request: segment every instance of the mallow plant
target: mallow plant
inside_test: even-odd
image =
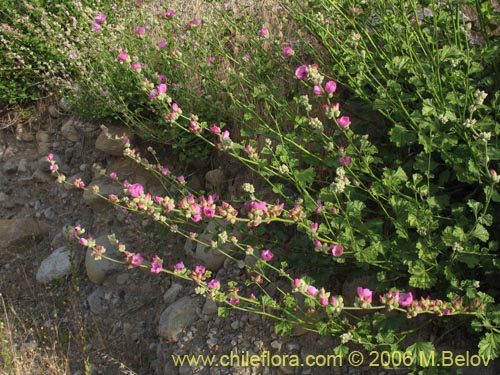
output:
[[[178,144],[195,144],[230,155],[264,181],[261,185],[242,183],[242,195],[232,200],[188,189],[184,176],[176,176],[157,160],[148,161],[124,139],[125,154],[157,176],[165,192],[154,196],[135,181],[121,181],[114,171],[101,171],[122,186],[124,194],[103,196],[96,185],[88,187],[79,179],[72,184],[95,193],[116,206],[141,215],[229,257],[249,271],[245,285],[216,279],[202,264],[189,268],[182,264],[172,264],[161,255],[130,250],[112,234],[111,238],[123,255],[119,261],[131,267],[146,267],[153,273],[174,275],[194,281],[198,292],[220,303],[220,315],[226,315],[229,308],[243,309],[275,318],[278,333],[290,334],[296,326],[340,338],[335,353],[347,354],[350,342],[368,348],[405,349],[414,354],[417,365],[420,351],[433,351],[433,342],[415,342],[410,346],[405,338],[432,323],[455,325],[467,320],[479,339],[479,354],[497,358],[500,335],[496,279],[498,271],[498,236],[492,229],[498,221],[498,112],[498,92],[494,69],[489,63],[497,50],[494,35],[485,36],[481,45],[470,38],[468,22],[458,6],[396,1],[382,2],[349,1],[344,3],[325,1],[310,1],[305,8],[294,2],[280,2],[301,27],[301,42],[280,41],[273,24],[239,28],[226,17],[227,32],[238,33],[238,40],[255,55],[240,59],[223,52],[214,42],[208,59],[194,60],[191,54],[147,52],[155,47],[139,37],[149,31],[134,22],[134,28],[105,31],[110,18],[97,10],[89,22],[103,43],[109,37],[113,48],[95,50],[95,67],[86,71],[87,86],[106,90],[101,99],[129,123],[163,137],[175,135]],[[217,83],[217,74],[203,76],[203,86],[191,87],[186,77],[176,76],[191,64],[194,72],[202,72],[218,61],[229,61],[232,69],[225,84]],[[350,297],[330,288],[328,281],[358,272],[368,276]],[[107,257],[106,250],[77,224],[72,235],[98,259]],[[361,109],[344,102],[356,97],[384,115],[378,122],[359,122]],[[193,17],[188,24],[194,39],[203,38],[205,19]],[[231,115],[223,119],[202,111],[225,103],[230,103]],[[208,242],[199,234],[212,219],[218,224],[212,240]],[[286,281],[288,288],[277,287],[278,296],[267,294],[265,284]],[[60,183],[66,181],[52,155],[47,157]],[[175,9],[161,10],[162,23],[175,20]],[[170,69],[166,71],[156,70],[158,58]],[[274,192],[273,198],[264,198],[266,188]],[[217,9],[227,12],[228,5],[220,4]],[[339,95],[342,85],[350,91]],[[100,54],[107,63],[97,64]]]

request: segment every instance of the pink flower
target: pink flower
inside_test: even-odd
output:
[[[350,165],[351,161],[350,157],[348,156],[344,156],[340,158],[338,159],[340,160],[338,160],[341,166],[346,166]]]
[[[318,230],[319,224],[317,223],[313,223],[311,226],[312,231],[315,232]]]
[[[261,258],[266,261],[270,261],[274,256],[274,254],[270,251],[272,250],[265,249],[267,250],[262,250],[261,254]]]
[[[158,87],[158,95],[165,93],[167,90],[167,85],[165,83],[161,83]]]
[[[132,69],[136,69],[137,70],[141,69],[141,63],[139,62],[135,62],[131,64]]]
[[[106,20],[106,15],[102,13],[101,13],[93,20],[98,24],[103,24]]]
[[[169,9],[166,13],[166,17],[170,18],[174,17],[175,13],[175,10],[173,9]]]
[[[191,26],[199,26],[203,23],[202,22],[200,19],[196,18],[194,18],[190,23]]]
[[[135,30],[135,34],[138,35],[144,35],[146,31],[147,30],[143,27],[137,27]]]
[[[45,159],[48,161],[50,161],[54,160],[54,155],[53,153],[49,153],[46,157]]]
[[[109,194],[108,197],[109,200],[114,201],[118,201],[119,199],[117,195],[113,194]]]
[[[175,103],[172,103],[172,111],[175,112],[179,111],[180,108],[177,103],[173,102]]]
[[[162,270],[163,268],[161,259],[157,256],[154,256],[152,261],[151,266],[150,272],[152,273],[159,274]]]
[[[342,245],[338,244],[334,244],[330,245],[331,252],[333,256],[338,257],[342,256],[344,252],[344,248]]]
[[[301,65],[296,69],[295,74],[298,79],[304,80],[308,78],[308,66],[306,65]]]
[[[267,28],[263,28],[259,30],[258,33],[259,36],[267,36],[269,32]]]
[[[81,245],[86,246],[88,245],[88,240],[82,237],[79,241]]]
[[[182,176],[178,176],[177,178],[178,182],[182,183],[185,182],[185,177],[181,175]]]
[[[209,131],[215,134],[219,134],[221,131],[221,130],[218,126],[214,124],[215,125],[210,126],[209,130],[211,130]]]
[[[128,187],[129,193],[131,196],[135,198],[140,196],[144,194],[144,189],[142,185],[138,183],[134,184],[133,184]]]
[[[216,279],[212,279],[207,283],[207,287],[212,290],[217,289],[220,287],[220,281]]]
[[[329,94],[333,94],[336,90],[336,86],[337,88],[336,82],[332,81],[328,81],[325,85],[324,90]]]
[[[412,292],[407,292],[409,293],[401,293],[399,299],[399,305],[405,307],[410,305],[413,301],[413,297]]]
[[[109,178],[114,179],[112,180],[116,180],[118,177],[116,172],[112,172],[109,174]]]
[[[130,263],[135,266],[139,266],[143,263],[144,259],[142,255],[139,253],[133,254],[130,260]]]
[[[158,90],[155,88],[150,91],[149,96],[148,94],[149,99],[153,100],[154,99],[158,96]]]
[[[311,285],[310,284],[307,288],[307,294],[309,294],[311,296],[316,296],[318,293],[319,292],[317,288]]]
[[[181,271],[185,269],[185,266],[183,262],[180,262],[174,265],[174,271]]]
[[[163,168],[161,171],[162,175],[167,175],[169,173],[169,169],[167,168]]]
[[[166,42],[165,40],[161,40],[157,42],[157,46],[160,48],[162,48],[162,49],[166,47]]]
[[[206,267],[202,265],[197,265],[194,270],[194,273],[199,275],[203,275],[205,273],[206,269]]]
[[[316,213],[321,213],[323,208],[323,204],[322,204],[321,200],[317,200],[317,206],[316,210],[313,211]]]
[[[215,209],[212,207],[203,207],[203,215],[208,218],[213,218],[215,214]]]
[[[320,86],[316,85],[314,85],[313,89],[313,93],[318,96],[321,96],[322,94],[322,90]]]
[[[283,48],[282,52],[282,56],[286,58],[287,58],[293,55],[294,53],[293,47],[287,46]]]
[[[328,299],[326,298],[320,298],[320,302],[321,306],[325,306],[328,305]]]
[[[293,280],[293,286],[295,287],[299,287],[301,284],[301,280],[296,278],[296,279]]]
[[[236,305],[240,303],[240,299],[235,297],[230,297],[229,302],[232,305]]]
[[[119,61],[120,61],[124,62],[128,60],[129,58],[128,54],[124,52],[121,52],[118,56]]]
[[[372,294],[373,294],[371,290],[367,288],[357,287],[357,293],[360,300],[370,302],[372,301]]]
[[[350,123],[350,118],[347,116],[342,116],[336,120],[339,126],[344,127],[348,127]]]
[[[167,80],[167,77],[164,75],[162,74],[158,76],[158,83],[163,84],[165,84]]]
[[[91,27],[91,31],[96,32],[96,31],[100,31],[101,30],[101,26],[98,24],[100,23],[94,22]]]

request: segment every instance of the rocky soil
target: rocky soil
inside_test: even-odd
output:
[[[278,337],[273,332],[273,322],[256,315],[233,311],[224,319],[218,317],[216,304],[195,294],[193,284],[164,276],[152,275],[138,269],[127,270],[125,266],[105,261],[94,262],[79,245],[67,240],[65,226],[80,223],[102,243],[107,241],[106,235],[113,232],[130,247],[147,254],[159,253],[169,267],[182,260],[187,266],[204,260],[221,280],[245,279],[245,271],[227,259],[210,256],[173,234],[148,227],[88,194],[55,183],[44,157],[50,152],[55,154],[64,173],[72,179],[80,178],[88,184],[98,183],[102,192],[111,193],[117,188],[97,176],[92,165],[97,162],[136,182],[140,182],[151,190],[155,189],[154,183],[146,173],[122,157],[119,145],[107,142],[101,135],[100,124],[79,119],[51,103],[39,109],[39,118],[0,129],[0,291],[7,304],[13,306],[27,327],[32,327],[18,344],[21,350],[34,350],[47,344],[48,337],[56,338],[58,346],[70,359],[71,375],[84,374],[83,358],[89,357],[93,370],[92,374],[139,374],[143,375],[200,374],[373,374],[384,372],[368,366],[368,359],[363,366],[299,367],[261,365],[252,367],[175,366],[171,354],[213,354],[217,356],[235,354],[294,354],[303,359],[310,354],[330,354],[335,339],[304,332],[294,337]],[[230,191],[234,184],[235,177],[217,168],[217,163],[190,171],[189,183],[195,188],[207,186],[212,190]],[[496,363],[487,369],[466,368],[466,373],[495,374],[499,368]],[[173,170],[186,168],[168,158],[164,164]],[[109,252],[117,251],[109,244]],[[122,130],[109,125],[116,131]]]

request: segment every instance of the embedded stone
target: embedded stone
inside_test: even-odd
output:
[[[46,284],[59,279],[67,275],[71,272],[71,268],[70,255],[69,251],[63,246],[55,250],[45,259],[41,263],[36,275],[36,279],[38,283]]]
[[[204,243],[209,244],[211,240],[217,240],[217,235],[219,231],[219,228],[227,226],[227,222],[222,220],[211,220],[208,224],[204,232],[200,235],[198,245],[197,243],[195,254],[195,258],[199,260],[210,270],[215,271],[219,269],[223,264],[227,256],[218,249],[209,247],[203,245]],[[219,246],[228,246],[228,243]]]
[[[117,271],[125,268],[125,266],[106,259],[95,260],[91,253],[91,249],[87,249],[85,260],[85,265],[88,277],[94,284],[101,285],[109,275]],[[95,239],[96,243],[105,247],[106,250],[105,255],[113,259],[121,259],[121,254],[116,245],[110,243],[110,242],[106,234]]]
[[[79,141],[81,137],[79,133],[74,126],[74,119],[70,117],[63,125],[61,129],[61,133],[64,138],[72,142],[77,142]]]
[[[44,221],[31,218],[25,218],[23,219],[0,219],[0,250],[4,250],[21,253],[42,240],[49,232],[49,225]]]
[[[96,141],[95,147],[99,150],[105,153],[112,155],[119,156],[123,155],[123,152],[125,148],[123,143],[121,139],[115,140],[110,138],[106,135],[106,131],[102,131],[99,135]],[[131,137],[129,129],[124,127],[111,127],[107,129],[107,133],[111,135],[124,136],[128,137],[130,139]]]
[[[179,335],[191,324],[198,318],[196,311],[199,306],[198,300],[189,296],[185,296],[167,307],[163,312],[160,317],[158,328],[158,334],[167,341],[176,342],[179,340]]]

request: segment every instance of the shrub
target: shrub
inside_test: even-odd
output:
[[[221,226],[216,240],[205,244],[241,261],[245,255],[257,258],[256,264],[245,263],[251,275],[247,285],[223,285],[201,266],[189,270],[183,265],[163,268],[161,254],[144,256],[122,247],[125,263],[194,280],[199,292],[229,306],[275,317],[279,333],[289,333],[295,325],[342,338],[335,352],[345,354],[350,342],[365,346],[397,349],[408,334],[416,330],[412,318],[424,325],[438,319],[445,322],[459,315],[471,321],[471,329],[482,333],[478,353],[497,358],[500,335],[495,276],[498,271],[498,236],[492,229],[498,220],[498,131],[498,85],[494,62],[498,57],[498,37],[486,33],[488,22],[499,15],[485,4],[478,22],[482,45],[471,40],[470,27],[458,5],[393,1],[324,1],[282,2],[275,15],[286,10],[300,27],[300,41],[294,44],[278,35],[279,24],[256,25],[248,15],[237,18],[227,8],[213,8],[216,22],[195,18],[179,27],[167,13],[155,14],[151,4],[137,4],[127,30],[119,15],[89,37],[99,49],[84,51],[80,57],[87,67],[75,98],[101,98],[96,102],[137,129],[166,143],[208,145],[233,156],[265,181],[264,186],[243,185],[245,195],[232,202],[187,191],[184,180],[166,173],[158,161],[150,163],[128,147],[125,153],[174,187],[164,196],[152,196],[136,183],[124,183],[124,196],[104,197],[113,203],[149,217],[178,234],[202,242],[193,228],[213,218],[230,222],[228,227]],[[370,285],[359,285],[354,305],[344,305],[343,297],[327,289],[326,282],[335,274],[347,275],[357,271],[374,276]],[[159,51],[156,39],[144,40],[143,33],[189,31],[182,44],[177,37]],[[261,284],[279,279],[289,281],[291,291],[282,290],[279,302],[267,295]],[[77,226],[73,235],[99,259],[106,252]],[[336,91],[339,82],[351,91],[344,96],[363,100],[364,108],[354,101],[349,111],[344,111],[345,103]],[[367,103],[384,116],[378,123],[359,120]],[[219,73],[207,61],[229,64],[227,80],[221,85]],[[433,350],[432,343],[415,343],[406,349],[415,352]],[[209,37],[220,36],[208,51],[194,46]],[[240,50],[228,53],[225,47],[235,39]],[[272,188],[276,198],[265,199],[262,188]],[[52,157],[48,157],[61,181],[65,181]],[[409,319],[396,319],[387,310],[399,312]],[[280,234],[289,233],[291,241],[284,245]],[[157,80],[165,73],[168,90]],[[222,115],[215,110],[223,105],[230,109]],[[350,311],[364,310],[365,314],[351,315]],[[241,230],[244,240],[235,236]],[[193,73],[186,77],[187,66]],[[201,88],[194,83],[201,78]]]

